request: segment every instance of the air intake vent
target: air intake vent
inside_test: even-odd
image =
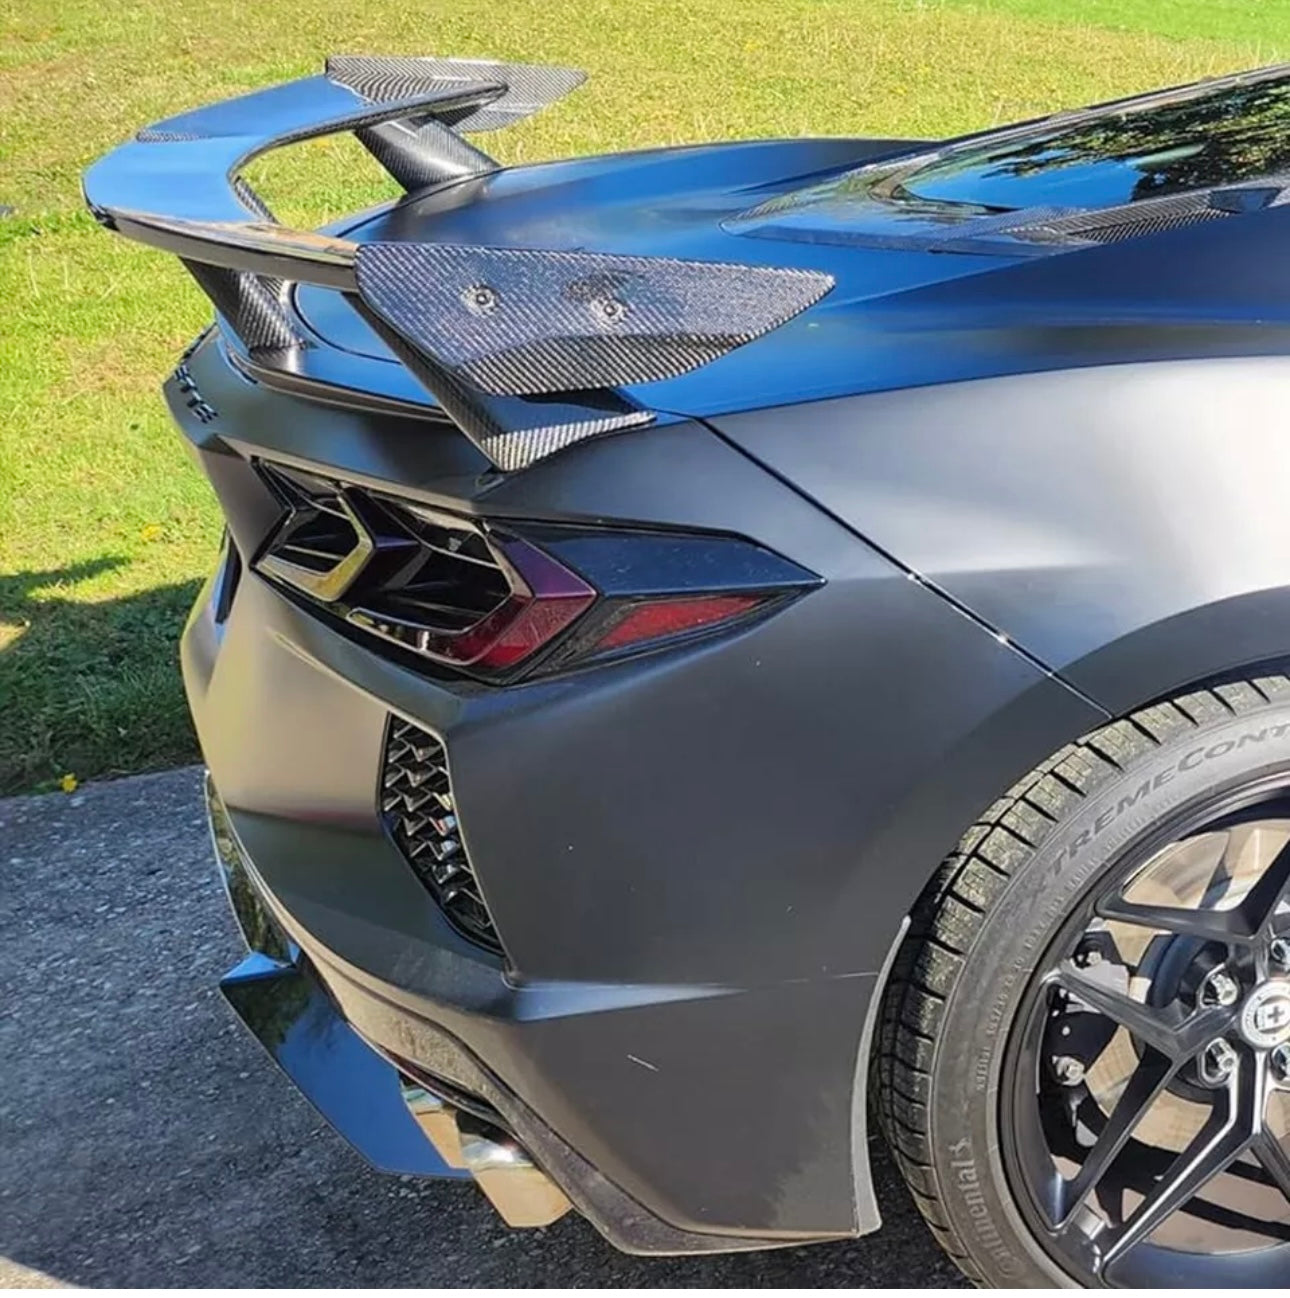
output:
[[[467,939],[500,955],[502,947],[462,842],[443,743],[412,723],[393,718],[387,734],[381,789],[381,808],[388,832],[452,925]]]

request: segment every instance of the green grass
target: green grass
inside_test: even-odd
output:
[[[1115,31],[1151,33],[1179,40],[1203,39],[1244,45],[1253,50],[1259,63],[1284,58],[1290,46],[1290,4],[1283,0],[1206,0],[1202,3],[1181,0],[930,0],[937,3],[995,11],[1002,14],[1059,23],[1078,22]]]
[[[0,224],[0,636],[0,792],[146,768],[195,756],[175,663],[175,641],[186,608],[215,551],[220,524],[209,493],[168,426],[156,385],[209,311],[176,262],[98,232],[79,206],[78,176],[85,164],[140,125],[203,101],[316,70],[328,51],[444,52],[573,63],[593,74],[589,87],[551,111],[487,142],[509,161],[709,138],[816,133],[943,135],[1266,61],[1290,44],[1290,0],[739,0],[454,0],[435,7],[299,0],[273,6],[241,0],[0,0],[0,202],[17,210]],[[326,141],[292,150],[257,167],[256,179],[282,217],[312,223],[390,192],[389,185],[351,141]]]

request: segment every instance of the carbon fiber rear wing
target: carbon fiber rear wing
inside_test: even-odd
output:
[[[777,327],[830,291],[832,277],[807,271],[598,254],[426,243],[362,243],[282,226],[239,174],[247,163],[277,146],[350,130],[407,191],[488,173],[498,165],[458,133],[498,129],[530,114],[581,85],[583,73],[566,69],[475,60],[348,56],[329,59],[324,73],[182,114],[149,127],[93,165],[84,176],[85,201],[101,223],[123,235],[177,254],[213,302],[251,372],[309,378],[311,341],[291,308],[290,285],[311,284],[341,292],[468,437],[502,470],[516,470],[581,439],[650,422],[652,414],[617,389],[686,373]]]

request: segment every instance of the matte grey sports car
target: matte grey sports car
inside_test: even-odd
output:
[[[875,1114],[933,1231],[969,1277],[993,1284],[1268,1285],[1290,1277],[1290,112],[1290,69],[1261,70],[943,142],[844,138],[732,142],[502,168],[465,136],[503,127],[577,88],[578,72],[479,60],[333,57],[323,73],[148,126],[85,174],[86,201],[105,227],[179,255],[218,312],[164,388],[172,411],[227,515],[227,544],[183,634],[183,670],[207,766],[214,842],[250,952],[222,984],[230,1002],[329,1120],[380,1168],[473,1179],[512,1225],[542,1225],[575,1207],[618,1247],[646,1254],[751,1249],[854,1236],[880,1227],[867,1144]],[[318,233],[279,224],[239,169],[273,146],[351,131],[407,192]]]

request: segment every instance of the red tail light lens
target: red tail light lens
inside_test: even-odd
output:
[[[518,538],[493,537],[494,548],[512,570],[513,593],[494,615],[467,634],[471,643],[454,646],[466,657],[445,653],[446,659],[500,672],[515,666],[561,635],[598,598],[595,590],[578,576],[529,543]]]
[[[605,630],[589,647],[589,653],[606,652],[682,634],[718,624],[742,616],[765,602],[768,596],[760,594],[717,594],[684,598],[662,599],[628,605],[616,613]]]

